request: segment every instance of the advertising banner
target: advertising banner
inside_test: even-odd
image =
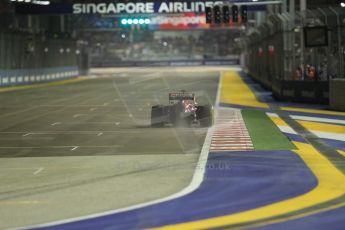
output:
[[[138,1],[129,2],[113,1],[115,2],[75,3],[71,4],[65,3],[50,3],[49,5],[27,4],[23,2],[21,3],[16,3],[16,12],[22,14],[147,14],[192,13],[205,13],[205,7],[211,7],[215,5],[220,5],[224,4],[224,1],[209,0],[211,1],[148,1],[136,2]],[[248,8],[248,10],[262,10],[259,5],[252,8]],[[240,1],[228,1],[228,3],[235,2],[242,2]]]
[[[48,5],[40,5],[20,3],[16,3],[16,12],[23,14],[66,14],[145,14],[188,13],[188,12],[201,13],[205,11],[205,7],[224,3],[221,1],[202,1],[198,2],[182,1],[160,2],[162,1],[130,2],[119,2],[115,1],[112,3],[106,3],[102,2],[94,3],[76,3],[72,4],[58,3],[52,3]]]
[[[210,26],[211,25],[207,24],[206,25],[205,14],[186,13],[182,14],[174,15],[158,15],[150,18],[151,22],[149,27],[151,28],[149,29],[160,30],[179,30],[200,29],[206,29],[210,27]]]

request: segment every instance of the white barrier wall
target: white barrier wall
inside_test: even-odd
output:
[[[35,69],[28,69],[6,70],[0,70],[0,87],[1,87],[30,84],[37,83],[48,82],[66,79],[76,77],[79,75],[78,68],[75,66],[70,66],[66,67],[57,67],[53,68]]]

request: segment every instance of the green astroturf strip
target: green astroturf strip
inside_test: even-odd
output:
[[[263,111],[255,110],[242,110],[242,115],[244,120],[250,136],[252,140],[255,150],[291,150],[296,148],[282,132],[278,128],[268,116]]]

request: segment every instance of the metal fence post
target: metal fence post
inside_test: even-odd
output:
[[[305,70],[304,69],[305,60],[304,59],[305,52],[304,43],[304,33],[303,29],[305,20],[307,5],[307,4],[306,0],[300,0],[300,10],[301,14],[300,31],[300,52],[301,52],[300,56],[300,60],[302,72],[303,74]]]
[[[338,67],[339,75],[337,75],[341,78],[344,78],[344,49],[342,46],[341,28],[341,22],[339,13],[334,9],[335,8],[330,7],[330,11],[331,9],[335,14],[337,18],[337,30],[338,40],[337,38],[338,46],[338,53],[339,63]]]

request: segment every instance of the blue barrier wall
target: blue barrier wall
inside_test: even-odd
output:
[[[4,70],[0,70],[0,87],[31,84],[35,83],[39,83],[55,81],[60,80],[76,77],[79,75],[78,68],[77,66],[70,66],[66,67],[45,68],[41,69],[24,69]]]

